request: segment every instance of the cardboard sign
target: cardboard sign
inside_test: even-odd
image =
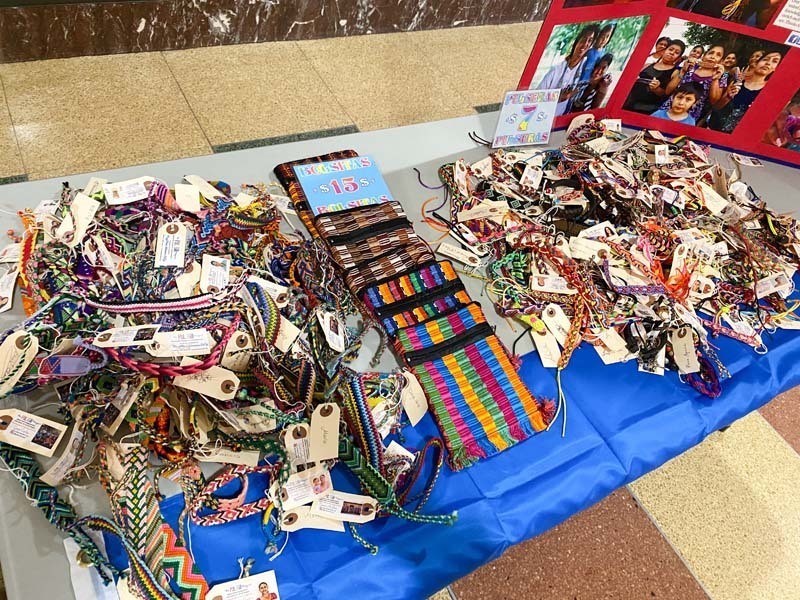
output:
[[[559,97],[560,89],[549,89],[532,91],[513,91],[507,92],[503,101],[492,145],[493,148],[546,144],[550,141],[550,137]]]
[[[372,156],[357,156],[324,162],[296,165],[293,168],[314,215],[345,210],[363,206],[392,201],[392,196]]]

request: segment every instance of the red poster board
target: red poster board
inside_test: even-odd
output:
[[[518,89],[565,88],[572,91],[565,96],[553,126],[563,129],[577,112],[593,112],[597,118],[622,118],[623,124],[691,138],[792,164],[800,164],[800,48],[785,45],[792,30],[774,24],[785,3],[798,4],[798,0],[669,0],[636,0],[628,2],[605,2],[594,0],[554,0],[519,82]],[[672,48],[655,47],[660,38],[669,38]],[[766,52],[759,60],[752,56],[757,50]],[[675,39],[687,45],[683,51]]]

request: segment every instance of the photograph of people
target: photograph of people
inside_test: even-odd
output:
[[[645,64],[652,64],[656,62],[661,58],[669,43],[670,39],[667,37],[661,36],[657,41],[653,52],[649,55],[645,61]]]
[[[765,133],[762,141],[768,144],[785,148],[795,151],[800,151],[800,92],[799,90],[780,112],[773,123]]]
[[[616,22],[613,21],[602,26],[596,36],[592,47],[587,51],[581,75],[581,81],[588,81],[590,78],[597,62],[604,56],[611,56],[612,60],[614,56],[607,53],[606,48],[610,42],[616,28]]]
[[[578,84],[581,78],[586,55],[591,48],[598,31],[597,24],[590,24],[583,28],[575,39],[568,54],[559,62],[551,67],[539,84],[535,89],[561,89],[556,112],[556,116],[566,114],[570,99],[579,91]]]
[[[671,0],[667,3],[669,7],[723,20],[742,24],[763,29],[768,25],[783,0]]]
[[[703,92],[699,85],[695,83],[689,82],[680,85],[673,93],[670,98],[669,108],[666,109],[662,108],[652,113],[653,117],[671,120],[689,125],[695,125],[695,120],[691,115],[692,109]]]
[[[623,105],[623,109],[728,133],[733,131],[780,64],[787,48],[782,45],[675,18],[669,18],[662,31],[662,37],[668,37],[670,41],[660,60],[651,65],[645,64],[633,84]],[[686,87],[681,90],[679,107],[673,107],[679,88],[689,83],[694,84],[693,94]],[[691,99],[691,106],[685,116],[683,110]],[[692,49],[684,57],[687,47]]]
[[[677,64],[683,56],[686,47],[683,41],[666,39],[667,43],[658,60],[646,66],[640,73],[629,94],[623,107],[624,109],[645,114],[651,114],[659,108],[667,93],[666,88],[677,69]]]
[[[609,53],[599,59],[594,65],[588,81],[578,96],[573,100],[571,108],[572,112],[580,112],[598,108],[603,105],[611,82],[611,77],[607,72],[611,65],[614,57]]]
[[[277,600],[277,595],[269,590],[269,585],[265,582],[261,582],[258,587],[259,593],[259,597],[255,600]]]
[[[687,56],[683,57],[679,62],[679,65],[688,60],[690,64],[696,64],[701,58],[705,52],[705,48],[701,45],[695,45],[690,51]]]
[[[649,16],[636,16],[604,21],[569,23],[555,26],[540,59],[528,89],[561,89],[556,116],[585,110],[584,107],[595,108],[603,107],[612,93],[622,69],[630,58],[649,20]]]
[[[679,70],[672,74],[671,80],[666,89],[667,93],[670,94],[683,83],[696,83],[700,88],[699,97],[696,98],[689,114],[696,124],[702,125],[701,121],[705,119],[709,105],[720,99],[725,88],[727,79],[722,80],[725,70],[721,63],[725,53],[725,49],[722,45],[714,44],[703,55],[699,62],[691,64],[686,60]],[[670,98],[660,107],[665,110],[670,110],[672,98]]]
[[[720,99],[712,104],[712,110],[709,120],[709,128],[714,130],[731,133],[765,86],[769,77],[774,73],[782,59],[782,53],[775,51],[765,52],[747,78],[731,80],[724,93]]]

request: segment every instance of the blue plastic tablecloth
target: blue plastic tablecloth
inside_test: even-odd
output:
[[[710,401],[679,381],[673,372],[661,377],[637,372],[636,362],[604,366],[594,350],[584,343],[575,353],[561,381],[568,400],[566,437],[561,438],[559,421],[546,432],[456,474],[445,468],[425,511],[438,513],[458,510],[458,521],[452,526],[419,525],[396,518],[382,519],[360,528],[364,537],[381,548],[374,557],[347,534],[310,530],[293,533],[282,555],[270,563],[264,552],[264,540],[258,516],[215,528],[191,526],[192,551],[201,569],[212,585],[238,577],[238,557],[254,557],[253,573],[275,569],[282,600],[339,600],[355,593],[361,598],[422,599],[502,554],[510,546],[545,531],[700,442],[706,436],[763,405],[778,394],[800,383],[800,369],[794,368],[800,356],[800,337],[793,331],[781,331],[763,335],[770,351],[761,357],[743,344],[722,337],[714,342],[733,379],[724,381],[722,397]],[[536,354],[524,356],[521,375],[536,395],[556,396],[553,371],[543,369]],[[438,433],[429,415],[413,429],[404,430],[408,447],[420,447],[425,439]],[[174,527],[183,499],[176,496],[162,502],[162,511]],[[354,480],[344,483],[343,468],[338,468],[336,488],[358,490]],[[249,494],[257,497],[266,486],[252,479]]]

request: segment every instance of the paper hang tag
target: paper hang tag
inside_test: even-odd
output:
[[[250,195],[243,192],[241,192],[234,198],[234,202],[241,208],[246,208],[256,200],[256,198]]]
[[[106,406],[100,427],[110,435],[115,435],[136,399],[146,380],[143,376],[136,379],[131,379],[123,382],[117,394],[111,402]]]
[[[299,338],[301,331],[285,317],[281,315],[277,338],[274,345],[282,352],[289,352]]]
[[[25,373],[37,354],[39,347],[38,338],[23,331],[17,331],[6,338],[0,346],[0,398],[11,392],[24,373]]]
[[[107,184],[108,180],[100,178],[95,177],[91,177],[84,188],[83,193],[88,196],[92,196],[97,193],[103,190],[103,185]]]
[[[329,346],[334,352],[341,353],[345,351],[345,341],[341,325],[338,318],[335,313],[327,311],[317,311],[317,318],[323,331],[324,335]]]
[[[478,267],[481,263],[481,258],[466,249],[443,242],[436,248],[436,253],[449,257],[471,267]]]
[[[187,175],[183,178],[191,184],[196,187],[200,194],[206,199],[211,202],[215,202],[216,198],[225,198],[225,195],[201,177],[194,175]]]
[[[238,372],[242,372],[248,369],[254,347],[254,341],[253,336],[240,330],[232,336],[225,347],[222,359],[220,364],[225,368]]]
[[[173,380],[173,385],[220,400],[230,400],[234,398],[239,388],[240,380],[233,372],[216,365],[205,370],[192,374],[176,376]],[[191,365],[200,362],[189,357],[185,357],[181,362],[181,366]]]
[[[623,352],[627,353],[627,346],[623,337],[613,328],[605,329],[599,332],[599,338],[601,343],[612,352],[619,353]]]
[[[538,354],[544,368],[556,368],[560,359],[561,353],[556,337],[546,329],[540,333],[531,328],[530,334],[534,342]]]
[[[329,473],[325,467],[320,465],[301,472],[292,474],[279,492],[281,505],[284,511],[292,509],[309,503],[320,497],[330,493],[333,489]]]
[[[389,408],[388,401],[383,400],[371,407],[370,411],[382,440],[386,439],[391,433],[393,423],[393,419],[389,418],[388,412]]]
[[[96,213],[100,206],[100,203],[79,192],[75,196],[69,208],[69,212],[55,232],[55,237],[72,249],[82,241],[88,227],[91,223]]]
[[[685,196],[681,194],[676,190],[658,185],[654,185],[650,187],[651,194],[657,199],[661,199],[666,203],[672,205],[681,210],[685,209]]]
[[[129,203],[146,199],[149,194],[144,182],[150,178],[139,178],[112,183],[103,184],[102,186],[107,204],[111,206],[123,205]]]
[[[762,298],[771,294],[791,291],[793,288],[792,282],[786,274],[782,272],[756,281],[755,290],[757,297]]]
[[[204,254],[203,257],[199,284],[200,290],[204,293],[217,293],[227,288],[230,280],[230,258]]]
[[[78,424],[76,424],[68,441],[65,450],[55,463],[40,477],[41,481],[52,486],[57,486],[61,483],[75,463],[84,436]]]
[[[183,223],[175,222],[171,222],[163,225],[158,229],[156,247],[154,267],[184,267],[187,231]]]
[[[611,260],[612,256],[610,248],[607,244],[589,239],[577,237],[572,237],[569,241],[569,246],[572,256],[577,259],[588,260],[594,259],[607,260]]]
[[[609,147],[613,143],[608,138],[604,137],[599,137],[588,141],[584,142],[584,144],[599,154],[603,154]]]
[[[543,177],[543,173],[542,169],[529,163],[525,169],[519,181],[520,185],[536,189],[539,187]]]
[[[760,168],[764,166],[762,162],[758,159],[747,156],[741,155],[737,153],[731,153],[731,158],[740,165]]]
[[[560,346],[564,347],[567,337],[570,327],[570,321],[559,305],[552,302],[546,306],[542,312],[541,318],[548,330],[555,338]]]
[[[19,261],[20,256],[21,244],[19,243],[13,243],[8,245],[0,251],[0,263],[15,263]]]
[[[390,457],[402,457],[412,464],[416,459],[416,455],[395,441],[393,439],[384,450],[384,455]]]
[[[721,196],[710,186],[701,181],[696,181],[698,188],[701,192],[703,201],[707,209],[714,215],[720,215],[728,205],[729,201]]]
[[[680,372],[686,374],[700,372],[700,366],[696,351],[694,340],[694,336],[690,327],[686,326],[672,331],[670,338],[673,351],[673,358]]]
[[[377,501],[372,497],[335,491],[333,491],[313,501],[311,508],[311,513],[330,519],[334,519],[346,522],[365,523],[375,519],[378,508]]]
[[[471,220],[500,219],[509,210],[508,203],[503,200],[487,200],[472,208],[457,213],[456,217],[458,222],[462,223]]]
[[[599,122],[604,125],[608,131],[618,133],[622,132],[622,119],[603,119]]]
[[[427,400],[422,387],[417,378],[412,373],[404,368],[401,373],[406,381],[401,392],[401,402],[412,426],[415,426],[424,417],[428,410]]]
[[[629,355],[627,348],[612,350],[603,343],[598,344],[593,346],[598,355],[606,366],[626,361]]]
[[[203,209],[200,201],[200,192],[198,188],[191,184],[176,183],[175,186],[175,199],[178,206],[182,211],[197,214]]]
[[[67,429],[66,425],[16,409],[5,409],[0,411],[0,441],[4,442],[19,448],[47,457],[52,457],[60,441]]]
[[[257,450],[234,450],[230,448],[222,447],[210,447],[206,452],[200,453],[196,453],[195,456],[199,462],[210,463],[222,463],[255,467],[258,465],[260,458],[260,452]]]
[[[493,175],[492,160],[492,156],[488,156],[470,165],[470,170],[478,177],[485,179],[487,179]]]
[[[600,238],[598,237],[614,238],[617,236],[617,232],[613,225],[608,221],[604,221],[602,222],[587,228],[578,233],[578,237],[582,238],[591,239]]]
[[[262,599],[275,600],[281,600],[274,570],[261,573],[219,584],[213,586],[202,600],[258,600]]]
[[[185,267],[183,272],[175,278],[175,281],[178,293],[181,298],[189,297],[194,295],[195,286],[199,283],[201,275],[201,267],[199,263],[195,261]]]
[[[290,288],[268,280],[255,276],[248,276],[248,282],[255,283],[264,289],[267,294],[272,297],[278,307],[281,308],[287,305],[289,301]]]
[[[111,253],[100,235],[93,235],[91,238],[97,250],[97,257],[104,268],[106,268],[113,276],[120,272],[120,266],[124,259]]]
[[[311,417],[309,459],[315,462],[319,462],[338,458],[340,407],[334,403],[323,403],[316,407]]]
[[[694,302],[695,301],[709,298],[715,294],[716,290],[716,285],[714,281],[708,277],[701,275],[694,272],[690,280],[690,296]]]
[[[202,328],[187,330],[178,330],[167,332],[156,332],[153,341],[147,346],[147,352],[153,356],[162,357],[203,356],[211,353],[211,340],[208,331]]]
[[[310,448],[310,428],[308,424],[304,423],[289,426],[281,432],[280,438],[287,452],[287,459],[292,467],[294,468],[300,465],[304,465],[310,462],[309,456]]]
[[[465,197],[469,197],[469,192],[467,182],[467,170],[465,162],[463,159],[458,159],[454,164],[454,179],[460,193]]]
[[[663,165],[668,164],[671,162],[669,145],[654,145],[655,165]]]
[[[14,294],[19,272],[18,266],[15,263],[11,268],[0,277],[0,313],[5,312],[11,309],[13,304]]]
[[[298,531],[302,529],[316,529],[340,532],[345,532],[344,522],[340,520],[329,519],[319,514],[312,513],[310,506],[301,506],[288,511],[284,511],[281,522],[281,529],[285,531],[292,532]]]
[[[101,348],[117,347],[137,345],[146,345],[153,341],[154,337],[161,327],[159,323],[154,325],[144,325],[128,327],[112,328],[98,333],[93,340],[93,344]]]
[[[530,285],[531,289],[539,291],[572,295],[578,292],[562,277],[554,275],[532,274],[530,278]]]

